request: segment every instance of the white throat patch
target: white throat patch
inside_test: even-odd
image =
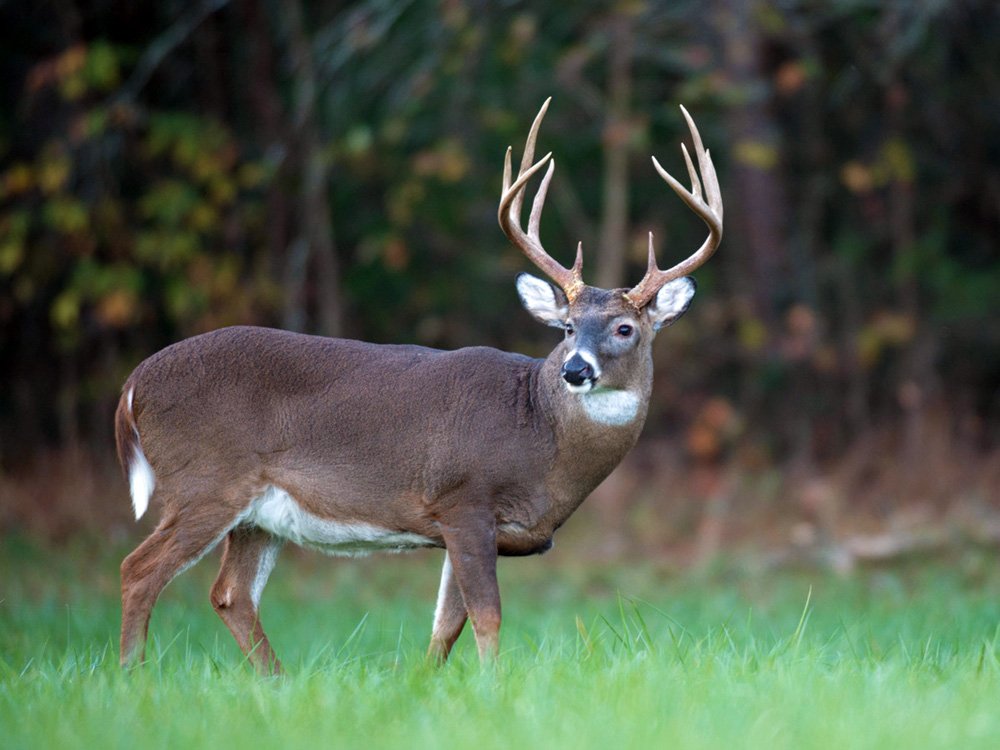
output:
[[[640,401],[639,397],[630,391],[610,389],[598,387],[583,395],[581,399],[585,410],[589,418],[598,423],[616,426],[623,426],[633,421],[637,415]]]

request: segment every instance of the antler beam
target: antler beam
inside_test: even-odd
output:
[[[648,266],[646,274],[640,283],[624,295],[637,310],[647,305],[664,285],[695,270],[713,254],[721,241],[723,228],[723,205],[717,175],[709,153],[703,146],[702,140],[693,120],[685,108],[681,105],[681,110],[687,122],[693,139],[699,167],[704,185],[704,198],[701,183],[686,147],[682,143],[682,149],[693,189],[688,191],[660,165],[656,158],[652,158],[653,164],[660,175],[692,210],[706,223],[709,229],[709,235],[699,250],[682,262],[665,271],[658,269],[651,234],[650,236]]]
[[[572,269],[567,269],[557,262],[544,250],[539,237],[540,217],[555,165],[551,152],[532,165],[538,131],[552,97],[543,104],[529,132],[517,179],[511,185],[511,147],[506,151],[502,195],[498,212],[499,223],[505,234],[536,266],[557,283],[571,303],[583,287],[582,276],[582,244],[578,245],[576,260]],[[534,198],[526,234],[521,227],[521,210],[526,190],[526,183],[548,162],[549,166]]]

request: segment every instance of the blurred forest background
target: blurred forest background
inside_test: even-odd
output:
[[[588,284],[632,286],[642,275],[647,231],[653,231],[663,268],[701,244],[706,228],[653,172],[651,153],[677,176],[685,174],[678,144],[689,139],[677,104],[690,109],[718,167],[726,208],[726,235],[718,255],[696,273],[700,290],[688,315],[656,342],[656,385],[647,427],[634,453],[584,507],[591,522],[575,524],[589,554],[654,553],[684,562],[706,560],[727,545],[750,540],[773,556],[841,565],[959,542],[993,544],[1000,533],[1000,10],[992,0],[867,0],[536,2],[468,0],[163,0],[4,0],[0,12],[0,531],[62,542],[78,534],[139,536],[113,455],[112,418],[121,383],[135,364],[172,341],[226,325],[243,323],[445,349],[483,343],[542,357],[558,339],[519,308],[512,277],[532,267],[505,239],[496,221],[504,149],[519,155],[531,120],[546,97],[554,97],[539,143],[559,161],[542,226],[543,243],[564,264],[582,239]]]

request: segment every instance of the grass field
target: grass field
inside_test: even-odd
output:
[[[8,539],[0,556],[0,743],[4,748],[371,747],[773,748],[1000,747],[1000,560],[977,552],[949,562],[866,571],[846,580],[821,573],[754,573],[734,564],[707,574],[672,574],[639,564],[611,568],[566,557],[501,561],[501,584],[505,607],[500,660],[493,668],[480,669],[468,629],[447,666],[437,670],[424,663],[441,553],[353,561],[289,554],[281,560],[262,601],[264,623],[290,675],[283,679],[260,679],[250,671],[207,600],[217,554],[173,582],[154,611],[146,668],[128,675],[117,668],[118,563],[126,550],[96,552],[87,548],[57,555]]]

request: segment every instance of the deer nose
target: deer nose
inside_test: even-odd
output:
[[[594,371],[592,366],[578,354],[575,354],[562,365],[562,377],[568,383],[575,386],[582,385],[585,381],[594,379]]]

